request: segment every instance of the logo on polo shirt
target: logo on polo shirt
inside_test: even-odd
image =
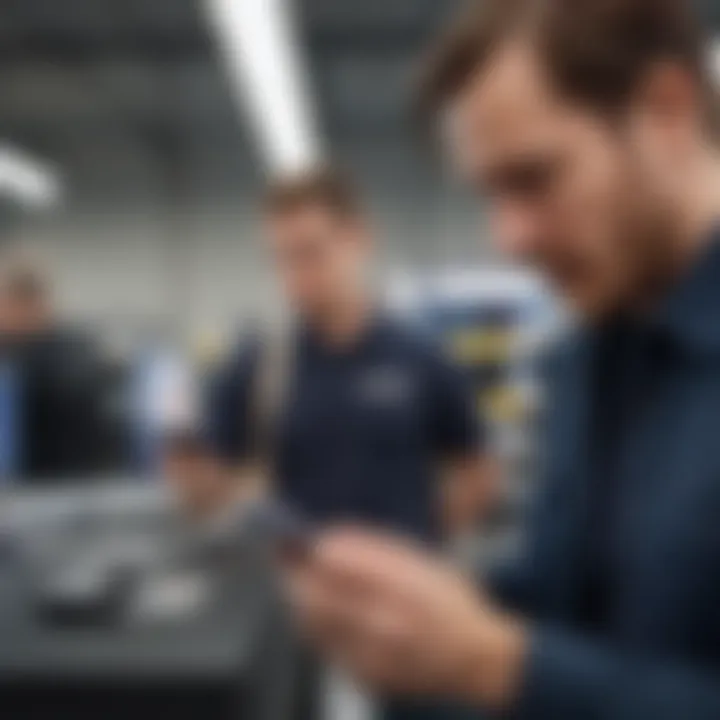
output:
[[[376,405],[389,406],[395,406],[404,404],[410,401],[414,395],[415,385],[414,375],[406,368],[395,366],[380,366],[367,371],[361,376],[358,387],[359,394],[362,400]]]

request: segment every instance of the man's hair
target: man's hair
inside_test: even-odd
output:
[[[344,217],[352,219],[359,218],[362,214],[361,202],[355,186],[347,176],[337,168],[329,166],[322,166],[274,181],[270,184],[265,193],[264,204],[265,210],[272,215],[281,215],[311,206],[318,206]]]
[[[28,252],[21,250],[9,250],[0,256],[0,291],[9,296],[24,301],[37,301],[46,299],[50,292],[50,279],[43,263],[36,257]]]
[[[417,110],[425,122],[430,122],[460,92],[476,73],[493,61],[493,54],[503,42],[517,38],[529,40],[547,69],[556,90],[565,97],[607,113],[616,113],[626,106],[651,65],[659,61],[677,61],[694,77],[706,99],[709,120],[714,123],[714,97],[708,64],[705,57],[705,39],[689,0],[480,0],[471,3],[451,24],[437,46],[433,48],[421,77]]]

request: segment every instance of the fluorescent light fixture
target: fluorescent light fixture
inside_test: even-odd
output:
[[[55,205],[61,200],[62,192],[62,182],[57,172],[54,168],[23,151],[9,144],[0,144],[0,196],[6,196],[25,206],[36,209],[46,209]]]
[[[287,0],[206,0],[209,14],[237,100],[246,113],[260,145],[262,157],[270,174],[284,174],[300,171],[316,163],[320,156],[319,144],[306,82],[307,76]]]

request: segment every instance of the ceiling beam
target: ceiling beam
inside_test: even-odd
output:
[[[75,36],[39,35],[35,34],[24,36],[17,35],[5,38],[0,33],[0,62],[9,63],[29,60],[53,62],[108,61],[158,62],[177,61],[198,58],[207,58],[213,54],[213,46],[209,38],[201,33],[175,36],[146,34],[134,35],[125,34],[92,36],[79,34]]]

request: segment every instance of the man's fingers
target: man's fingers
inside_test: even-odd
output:
[[[342,666],[350,668],[357,678],[385,690],[426,694],[443,691],[456,685],[455,677],[475,653],[476,635],[467,628],[486,628],[485,614],[491,612],[481,603],[478,609],[476,596],[470,584],[440,562],[394,539],[370,536],[360,531],[343,530],[324,533],[305,562],[295,564],[292,583],[295,606],[301,619],[301,625],[324,654]]]
[[[412,546],[392,537],[373,534],[350,528],[343,528],[329,532],[318,539],[312,559],[316,571],[324,576],[328,583],[349,594],[366,594],[375,595],[388,592],[402,593],[404,589],[410,590],[414,584],[413,580],[415,551]]]
[[[312,565],[293,566],[286,573],[286,585],[297,622],[303,632],[314,635],[318,634],[322,627],[336,622],[335,617],[337,610],[337,604],[322,579],[316,572]]]
[[[328,653],[339,667],[348,668],[363,685],[380,689],[418,694],[430,693],[433,689],[423,682],[423,675],[413,671],[417,661],[412,652],[412,644],[406,636],[407,628],[393,621],[389,625],[379,622],[374,623],[374,628],[359,636],[354,643],[340,644],[335,646]]]
[[[290,593],[301,629],[318,643],[335,652],[344,651],[346,646],[358,646],[373,642],[386,648],[394,647],[404,637],[409,617],[403,606],[365,592],[350,592],[348,586],[319,571],[313,566],[307,566],[288,575]]]
[[[346,586],[335,582],[313,564],[294,569],[288,575],[288,584],[292,601],[301,630],[310,635],[318,642],[326,644],[341,640],[344,642],[363,632],[366,610],[364,605],[366,593],[348,592]]]

